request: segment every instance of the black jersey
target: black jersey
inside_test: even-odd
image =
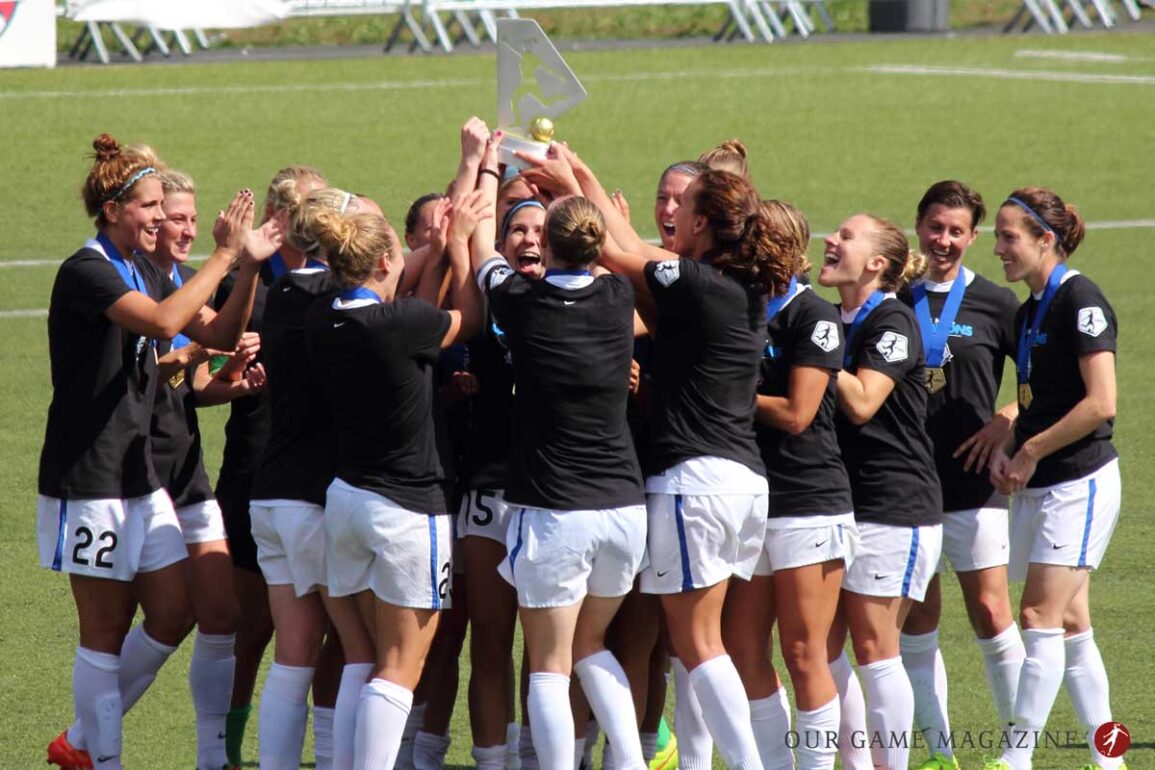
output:
[[[506,489],[509,460],[514,434],[514,372],[507,334],[490,311],[486,319],[486,328],[468,344],[468,370],[476,376],[479,386],[477,394],[471,399],[460,478],[462,489]]]
[[[927,429],[934,446],[936,467],[942,488],[944,512],[978,509],[990,499],[994,491],[987,472],[963,471],[965,456],[957,459],[951,457],[961,444],[984,426],[994,413],[1007,358],[1014,359],[1015,349],[1014,318],[1019,302],[1013,292],[963,268],[958,279],[967,280],[965,294],[950,330],[943,361],[946,384],[941,391],[929,395],[927,410]],[[950,287],[927,284],[926,295],[930,316],[938,324]],[[910,290],[900,293],[899,298],[912,309],[916,301]]]
[[[688,258],[648,263],[644,273],[657,307],[658,325],[653,348],[654,408],[647,475],[656,475],[685,460],[709,455],[741,463],[762,476],[765,472],[754,434],[755,394],[765,341],[765,298],[711,266]]]
[[[614,508],[644,503],[642,480],[626,417],[633,338],[634,293],[627,279],[619,276],[550,276],[535,283],[516,273],[500,258],[493,258],[480,271],[494,317],[505,332],[512,354],[516,389],[514,397],[515,432],[505,496],[512,504],[564,511]]]
[[[267,442],[270,428],[270,413],[264,392],[240,397],[229,402],[230,414],[225,426],[225,441],[216,494],[227,521],[234,513],[247,518],[253,474]],[[268,289],[276,279],[272,266],[267,262],[261,265],[252,308],[246,331],[261,333],[263,326],[263,318]],[[224,305],[236,284],[238,271],[234,270],[227,275],[216,292],[213,305],[218,312]],[[257,363],[263,362],[263,356],[258,353]]]
[[[39,493],[62,499],[126,499],[147,495],[160,487],[151,458],[150,425],[158,380],[156,342],[110,322],[104,312],[130,290],[139,290],[159,302],[176,290],[171,281],[142,256],[132,260],[132,287],[103,252],[92,242],[62,262],[53,285],[48,320],[49,351],[53,389],[39,468]]]
[[[196,410],[196,395],[192,387],[196,367],[188,367],[185,371],[158,383],[156,401],[151,423],[152,458],[159,481],[169,494],[176,509],[213,498],[212,486],[204,467],[200,433]],[[184,264],[178,264],[175,285],[182,285],[197,272]],[[158,355],[162,357],[173,349],[174,340],[158,340]]]
[[[821,404],[811,424],[797,436],[758,423],[756,432],[769,483],[769,517],[845,514],[853,510],[849,479],[840,454],[834,423],[836,408],[836,374],[842,368],[843,350],[840,321],[837,309],[808,289],[801,289],[774,317],[767,326],[768,341],[762,362],[758,394],[784,397],[788,395],[791,368],[801,366],[825,369],[831,373]]]
[[[297,500],[324,506],[327,487],[333,479],[334,447],[332,421],[317,370],[305,351],[305,315],[314,301],[325,301],[335,295],[330,273],[325,269],[307,268],[285,274],[269,289],[263,315],[262,351],[268,382],[266,391],[271,417],[270,433],[254,477],[251,495],[252,500]]]
[[[851,335],[851,324],[844,324],[844,334],[849,346],[849,363],[844,366],[852,375],[862,368],[880,372],[895,381],[894,389],[871,419],[861,426],[854,425],[840,411],[836,417],[838,439],[850,480],[856,520],[899,526],[922,526],[940,523],[942,516],[941,490],[934,466],[932,445],[925,427],[927,397],[924,358],[920,333],[913,311],[899,301],[888,299],[881,302]]]
[[[407,298],[385,303],[380,302],[339,308],[329,301],[316,301],[306,315],[306,343],[310,362],[319,374],[332,415],[337,447],[335,475],[346,483],[382,495],[406,509],[419,513],[442,514],[447,512],[443,485],[445,475],[439,458],[433,412],[433,378],[442,342],[451,322],[448,314],[421,300]]]
[[[1019,417],[1015,424],[1015,447],[1055,424],[1087,395],[1079,367],[1079,357],[1098,351],[1116,351],[1118,324],[1116,314],[1097,285],[1081,274],[1070,272],[1055,294],[1031,351],[1030,384],[1033,398],[1029,406],[1020,405]],[[1112,441],[1114,419],[1109,419],[1086,436],[1040,460],[1035,473],[1027,486],[1034,488],[1050,486],[1088,475],[1118,456]],[[1020,308],[1016,318],[1015,330],[1021,330],[1024,320],[1034,313],[1038,301],[1032,297]]]

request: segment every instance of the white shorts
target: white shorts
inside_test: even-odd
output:
[[[598,597],[620,597],[630,592],[645,555],[646,543],[646,509],[642,504],[611,509],[567,511],[517,507],[505,541],[509,553],[499,566],[499,573],[517,589],[519,606],[531,608],[570,606],[579,602],[588,594]]]
[[[388,498],[335,479],[328,488],[324,520],[328,569],[328,591],[333,596],[347,596],[370,589],[382,601],[398,607],[439,610],[447,608],[452,584],[452,516],[432,515],[407,510]]]
[[[221,508],[215,499],[208,499],[203,501],[178,508],[175,512],[186,544],[195,544],[223,540],[227,539]]]
[[[62,500],[41,495],[38,500],[38,543],[41,566],[62,572],[129,582],[139,573],[156,571],[187,558],[187,549],[169,496],[162,488],[148,495],[129,499]]]
[[[842,560],[848,568],[852,562],[858,545],[858,532],[852,514],[834,516],[791,517],[788,522],[779,519],[770,522],[766,530],[763,546],[754,571],[755,575],[770,575],[777,571],[802,567],[834,560]]]
[[[1097,569],[1105,553],[1118,519],[1121,503],[1121,484],[1118,461],[1115,459],[1088,476],[1046,488],[1025,489],[1013,496],[1011,504],[1010,578],[1019,581],[1025,579],[1029,562],[1091,569]]]
[[[252,534],[257,547],[257,561],[268,585],[292,585],[298,598],[311,593],[326,585],[326,552],[324,523],[325,511],[320,506],[302,501],[284,500],[255,500],[250,503],[250,514]]]
[[[989,506],[976,509],[949,512],[943,515],[943,538],[942,553],[936,570],[940,573],[945,573],[947,560],[954,572],[967,572],[1007,565],[1009,558],[1008,510],[1004,507]]]
[[[734,576],[749,580],[753,575],[762,550],[767,524],[768,494],[739,494],[717,495],[649,493],[647,503],[649,519],[648,548],[649,565],[642,571],[640,585],[642,592],[654,594],[671,594],[709,587]]]
[[[506,541],[506,533],[515,508],[505,502],[503,490],[483,489],[474,489],[468,491],[463,497],[459,513],[456,519],[456,538],[463,538],[473,536],[494,540],[504,545]]]
[[[860,538],[859,548],[852,564],[845,573],[843,584],[845,590],[868,596],[909,598],[922,601],[941,555],[942,543],[942,525],[916,527],[887,525],[871,522],[859,522],[857,526]]]

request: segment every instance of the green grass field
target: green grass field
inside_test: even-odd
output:
[[[929,183],[949,176],[967,180],[997,204],[1011,189],[1028,184],[1052,185],[1093,223],[1130,222],[1119,227],[1091,230],[1073,262],[1102,285],[1121,317],[1117,443],[1123,459],[1124,511],[1104,568],[1094,581],[1096,635],[1111,675],[1113,712],[1132,730],[1131,770],[1155,767],[1155,713],[1146,699],[1155,616],[1144,543],[1155,540],[1152,444],[1155,410],[1144,406],[1154,374],[1155,339],[1139,326],[1150,301],[1142,283],[1155,207],[1149,183],[1155,107],[1155,47],[1151,35],[1077,35],[1067,39],[1011,38],[691,48],[572,54],[567,58],[589,90],[590,100],[562,120],[559,131],[611,186],[625,190],[644,234],[654,235],[650,209],[657,173],[667,164],[737,135],[751,148],[754,177],[764,195],[793,201],[806,211],[816,232],[828,231],[852,211],[869,210],[912,225],[914,205]],[[76,621],[65,578],[36,567],[34,524],[37,461],[50,392],[44,319],[10,312],[46,308],[54,270],[50,264],[14,265],[18,261],[63,259],[91,234],[78,197],[91,138],[100,131],[156,145],[169,163],[190,172],[201,183],[202,253],[209,248],[211,216],[238,187],[262,188],[275,169],[289,163],[316,164],[338,185],[376,197],[395,222],[416,195],[442,187],[456,165],[457,128],[470,114],[495,115],[493,57],[434,57],[0,72],[0,136],[7,142],[0,165],[0,565],[13,571],[0,584],[0,769],[40,767],[44,746],[71,718],[71,667]],[[125,755],[133,768],[190,768],[193,762],[192,710],[184,682],[189,650],[182,648],[125,723]],[[951,713],[955,730],[989,729],[995,718],[956,588],[948,583],[942,637],[951,683]],[[1081,767],[1086,749],[1076,746],[1037,753],[1037,770]],[[456,715],[449,764],[470,765],[467,717],[462,701]],[[1016,57],[1018,50],[1039,48],[1119,54],[1110,61]],[[983,233],[968,260],[973,268],[999,280],[991,235]],[[218,466],[224,411],[203,415],[211,474]],[[1078,730],[1068,703],[1061,695],[1050,726],[1056,730]],[[881,65],[949,69],[955,74],[900,74]],[[959,752],[966,770],[980,766],[981,749]],[[255,718],[250,727],[247,758],[255,760]]]

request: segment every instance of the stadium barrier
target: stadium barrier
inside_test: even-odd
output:
[[[1116,26],[1120,18],[1112,0],[1027,0],[1023,1],[1016,14],[1004,28],[1005,32],[1020,30],[1024,31],[1036,26],[1046,34],[1066,34],[1076,22],[1084,28],[1092,28],[1097,22],[1109,29]],[[1141,8],[1136,0],[1120,0],[1123,8],[1133,21],[1139,21],[1141,14]]]

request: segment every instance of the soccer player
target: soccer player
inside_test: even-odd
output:
[[[898,296],[915,311],[927,361],[927,430],[933,441],[944,506],[942,572],[948,559],[957,575],[972,628],[983,656],[985,673],[1000,724],[1009,723],[1024,650],[1011,610],[1007,578],[1008,543],[1007,500],[990,485],[986,466],[991,453],[1005,443],[1018,408],[1013,404],[997,413],[995,409],[1006,357],[1014,357],[1013,319],[1019,303],[1012,291],[996,285],[962,265],[986,212],[981,196],[962,182],[947,180],[931,185],[917,206],[916,230],[921,252],[929,258],[927,274]],[[918,770],[949,770],[955,767],[947,707],[947,677],[937,639],[942,597],[938,573],[931,580],[924,602],[914,604],[904,625],[901,640],[902,657],[915,697],[915,724],[924,733],[931,756]]]
[[[94,162],[82,189],[87,214],[95,219],[97,235],[60,266],[53,288],[48,325],[53,391],[40,463],[38,537],[41,566],[68,573],[79,617],[79,643],[74,668],[74,699],[85,756],[62,733],[49,748],[49,761],[60,765],[89,765],[99,770],[121,769],[121,726],[123,710],[138,699],[187,631],[191,612],[184,561],[188,554],[171,499],[160,485],[148,447],[158,376],[156,341],[182,333],[214,348],[233,349],[250,306],[246,290],[216,314],[204,307],[216,285],[239,258],[252,220],[252,194],[240,191],[213,227],[217,246],[201,271],[179,289],[139,253],[154,251],[164,212],[159,159],[139,149],[124,148],[107,133],[93,140]],[[237,283],[245,290],[255,281],[258,262],[245,256]],[[129,632],[138,602],[144,613],[144,622]]]
[[[1118,455],[1111,441],[1116,405],[1115,355],[1118,326],[1116,315],[1097,285],[1067,264],[1084,237],[1084,223],[1077,210],[1047,188],[1018,189],[1000,206],[995,223],[996,247],[1007,281],[1023,281],[1032,293],[1016,316],[1018,400],[1019,412],[1010,441],[991,459],[991,479],[1000,491],[1011,495],[1010,578],[1026,582],[1019,607],[1026,655],[1019,678],[1008,749],[987,767],[1003,770],[1031,770],[1034,732],[1043,730],[1060,685],[1066,682],[1079,720],[1088,733],[1093,768],[1117,770],[1124,760],[1098,755],[1091,737],[1100,724],[1111,721],[1108,680],[1092,631],[1089,601],[1089,576],[1101,563],[1119,515],[1121,495]]]
[[[819,284],[838,289],[846,348],[837,384],[838,411],[836,422],[839,444],[849,477],[860,543],[843,581],[846,620],[864,688],[867,707],[866,725],[875,767],[896,770],[907,769],[914,702],[911,687],[900,657],[900,629],[913,601],[921,601],[941,553],[941,493],[934,466],[932,445],[925,429],[926,400],[924,355],[915,315],[893,294],[925,271],[925,258],[910,250],[906,237],[896,225],[867,214],[856,214],[826,238]]]

